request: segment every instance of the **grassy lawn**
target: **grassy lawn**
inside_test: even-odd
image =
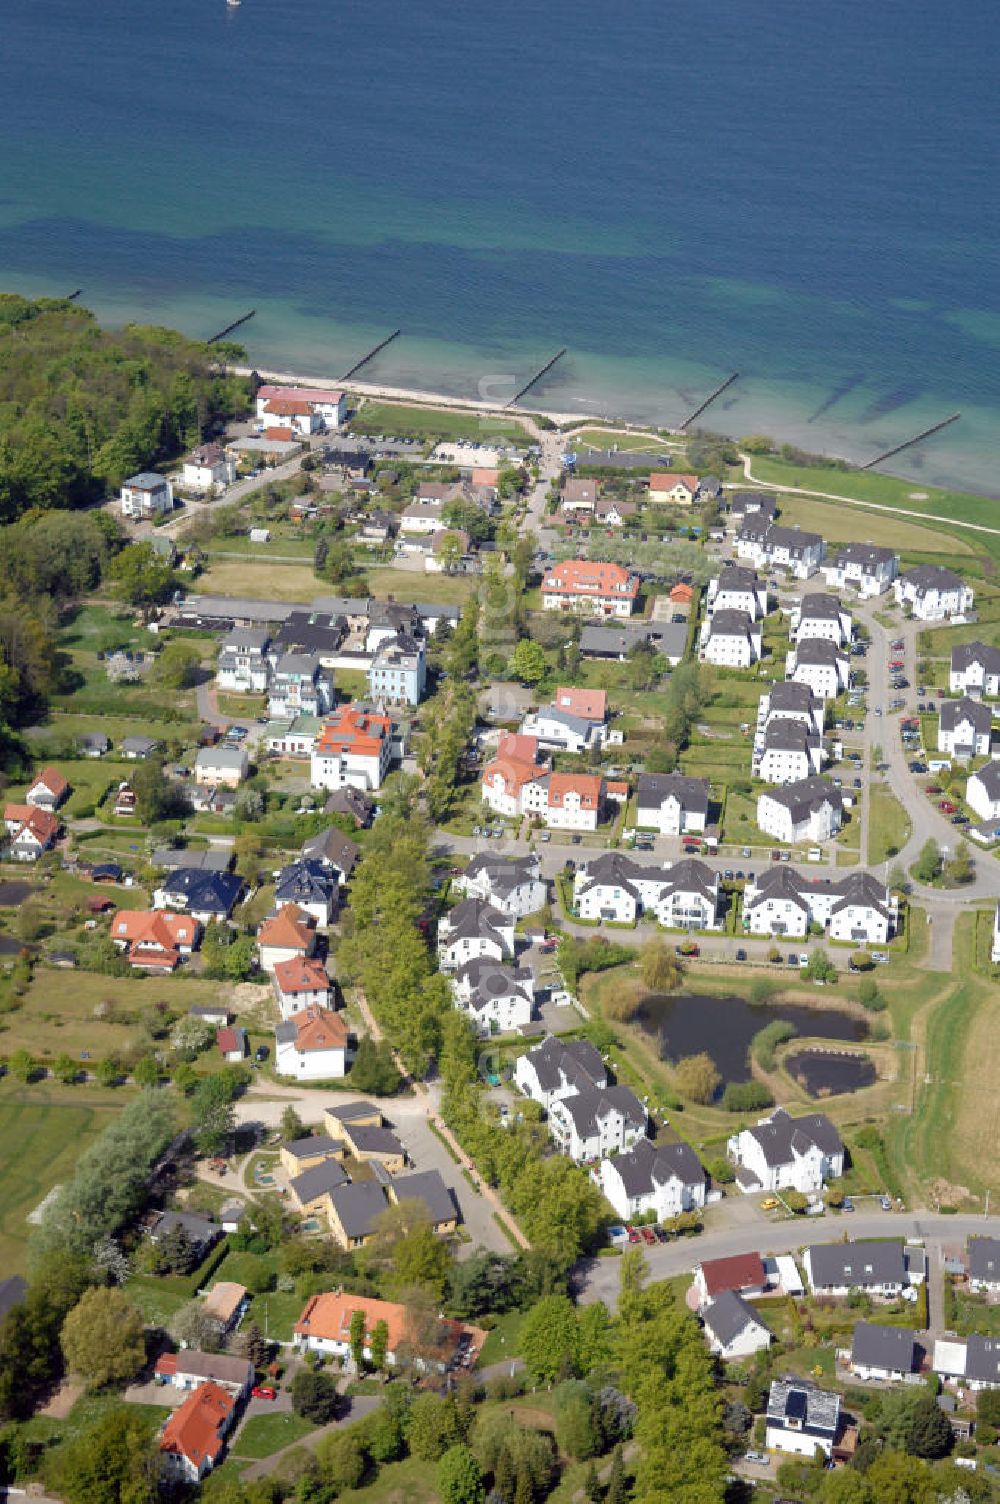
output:
[[[1000,1338],[1000,1305],[991,1305],[985,1299],[956,1288],[955,1295],[957,1314],[955,1329],[960,1336],[975,1334]]]
[[[827,502],[804,496],[780,496],[781,523],[819,532],[831,543],[860,540],[880,546],[892,546],[896,551],[927,552],[973,555],[976,550],[973,533],[960,538],[940,530],[933,524],[927,525],[893,515],[881,515],[875,510],[855,508],[841,503]]]
[[[572,437],[573,448],[589,446],[598,449],[607,449],[612,446],[624,451],[648,452],[655,455],[664,451],[668,446],[673,456],[674,466],[680,473],[684,473],[684,466],[674,445],[665,446],[664,441],[644,435],[630,434],[611,429],[585,429]]]
[[[366,400],[348,426],[355,433],[376,434],[380,433],[432,441],[460,438],[486,443],[525,444],[531,441],[529,433],[518,419],[444,409],[416,407]]]
[[[902,806],[886,785],[873,784],[867,794],[870,801],[868,839],[868,863],[874,866],[887,860],[904,846],[910,834],[910,822]]]
[[[81,1153],[112,1119],[116,1107],[106,1104],[106,1095],[79,1088],[79,1105],[61,1100],[32,1100],[49,1094],[47,1089],[22,1089],[6,1079],[0,1089],[0,1267],[5,1274],[25,1271],[29,1228],[25,1220],[53,1186],[67,1182]]]
[[[520,1330],[523,1319],[523,1313],[516,1311],[498,1317],[496,1325],[489,1333],[480,1355],[479,1366],[484,1367],[517,1355]]]
[[[79,971],[72,974],[40,966],[36,969],[29,988],[17,1010],[0,1016],[0,1051],[8,1055],[19,1048],[28,1048],[37,1060],[47,1060],[65,1052],[78,1058],[86,1050],[93,1060],[121,1050],[135,1040],[144,1011],[164,1002],[176,1015],[186,1012],[193,1003],[218,1001],[220,984],[182,975],[164,978],[115,978]],[[97,1005],[106,1005],[102,1017],[94,1017]],[[79,1092],[89,1092],[89,1087],[81,1086]]]
[[[399,601],[452,605],[461,605],[475,590],[478,582],[475,577],[458,575],[424,574],[384,567],[368,570],[366,574],[371,595],[383,599],[391,595]]]
[[[338,1496],[343,1504],[431,1504],[440,1498],[436,1487],[437,1465],[411,1456],[402,1461],[383,1465],[371,1483],[357,1490],[346,1490]]]
[[[328,583],[319,578],[309,564],[276,566],[272,563],[253,562],[237,559],[213,559],[198,581],[199,593],[248,596],[255,598],[309,603],[318,595],[334,593]]]
[[[264,1458],[300,1440],[315,1430],[315,1425],[306,1419],[291,1413],[276,1413],[251,1417],[233,1442],[231,1450],[233,1456],[253,1460]]]
[[[19,1427],[19,1433],[28,1440],[44,1442],[48,1446],[73,1441],[82,1432],[88,1430],[107,1414],[121,1405],[120,1394],[112,1390],[83,1393],[63,1420],[37,1415]],[[151,1436],[169,1415],[172,1407],[144,1404],[129,1404],[128,1413],[142,1419]]]

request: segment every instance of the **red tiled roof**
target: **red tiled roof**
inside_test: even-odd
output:
[[[321,755],[347,751],[361,756],[378,756],[382,745],[391,733],[391,722],[388,716],[363,711],[350,704],[328,718],[315,745],[315,752]]]
[[[291,427],[280,425],[265,428],[263,437],[266,439],[284,442],[293,440],[295,437],[295,432]]]
[[[35,777],[31,787],[41,784],[56,798],[61,798],[69,788],[69,782],[54,767],[46,767]]]
[[[689,474],[674,474],[670,472],[655,472],[650,474],[649,481],[649,489],[667,491],[672,489],[680,483],[693,493],[698,489],[698,476]]]
[[[265,410],[267,416],[285,417],[294,416],[311,416],[312,408],[309,402],[287,397],[277,397],[267,402]]]
[[[499,470],[492,468],[473,468],[471,475],[471,484],[489,487],[497,487],[499,480]]]
[[[607,596],[634,600],[639,591],[639,580],[624,568],[612,563],[581,560],[566,560],[551,567],[544,576],[541,588],[545,594],[579,595],[585,598]]]
[[[384,1321],[388,1329],[387,1351],[393,1352],[405,1337],[407,1322],[407,1309],[405,1305],[341,1292],[330,1292],[314,1296],[309,1300],[293,1330],[296,1335],[306,1335],[334,1341],[349,1342],[351,1318],[356,1310],[364,1313],[366,1325],[366,1338],[370,1338],[372,1330],[379,1321]]]
[[[607,714],[607,694],[605,690],[568,687],[557,687],[553,703],[558,708],[585,719],[603,723]]]
[[[164,910],[130,911],[121,909],[112,922],[110,933],[113,940],[126,941],[135,946],[159,946],[168,950],[193,945],[200,927],[199,922],[191,916],[178,914]]]
[[[177,1352],[164,1352],[157,1360],[154,1371],[158,1375],[166,1377],[176,1374],[177,1370],[178,1356]]]
[[[569,795],[578,795],[581,808],[590,810],[599,808],[602,778],[598,775],[552,773],[549,779],[548,788],[548,802],[551,807],[559,808],[564,806]]]
[[[43,846],[48,844],[56,835],[60,827],[60,821],[55,814],[31,805],[8,804],[5,808],[4,818],[7,824],[16,827],[11,833],[14,840],[18,839],[25,830],[29,831]]]
[[[210,1380],[199,1386],[171,1416],[167,1422],[160,1440],[160,1451],[182,1455],[199,1471],[207,1458],[214,1464],[222,1450],[224,1432],[235,1409],[235,1399],[224,1389]]]
[[[767,1280],[760,1254],[752,1252],[724,1258],[704,1261],[700,1267],[708,1296],[713,1297],[722,1292],[762,1288]]]
[[[315,957],[297,956],[279,963],[274,968],[275,979],[280,991],[285,994],[293,994],[297,992],[330,991],[330,981],[323,962]]]
[[[678,582],[670,591],[670,599],[677,602],[690,602],[693,598],[694,593],[693,589],[690,585],[683,582]]]
[[[274,916],[265,920],[258,930],[258,943],[263,947],[310,950],[313,941],[314,919],[295,904],[287,904]]]
[[[312,1005],[293,1015],[289,1020],[297,1030],[295,1048],[301,1052],[318,1051],[346,1048],[348,1040],[348,1028],[342,1016],[328,1009]]]
[[[220,1028],[216,1034],[216,1043],[220,1051],[224,1054],[232,1053],[242,1049],[242,1031],[238,1032],[233,1026]]]
[[[258,389],[257,397],[266,401],[286,399],[299,400],[311,404],[325,404],[336,405],[340,403],[343,397],[343,392],[333,389],[321,389],[264,385]]]

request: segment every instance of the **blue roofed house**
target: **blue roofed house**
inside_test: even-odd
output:
[[[840,1395],[822,1390],[805,1381],[790,1382],[774,1380],[769,1391],[766,1420],[766,1448],[812,1459],[817,1448],[830,1458],[839,1427],[840,1411]]]
[[[314,918],[319,926],[328,926],[339,911],[339,883],[336,873],[321,861],[307,858],[293,862],[280,869],[275,878],[275,908],[279,909],[288,904],[294,904]]]
[[[166,909],[192,915],[204,924],[214,921],[222,922],[228,919],[242,892],[243,882],[238,875],[227,872],[214,872],[196,868],[181,868],[163,877],[153,896],[153,906],[157,909]]]

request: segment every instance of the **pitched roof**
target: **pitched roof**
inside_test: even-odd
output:
[[[707,814],[709,799],[709,780],[684,776],[678,773],[660,774],[641,773],[637,781],[639,807],[661,806],[671,798],[676,799],[683,810]]]
[[[702,1310],[701,1315],[706,1328],[722,1347],[728,1347],[750,1324],[769,1330],[753,1307],[733,1290],[726,1289],[721,1291],[714,1301]]]
[[[966,1347],[965,1378],[993,1386],[1000,1385],[1000,1340],[975,1334],[968,1337]]]
[[[543,593],[576,595],[586,597],[623,597],[634,600],[639,590],[639,578],[617,564],[584,560],[565,560],[552,565],[547,570],[541,584]]]
[[[839,1420],[840,1394],[821,1390],[803,1381],[793,1382],[774,1380],[770,1388],[767,1409],[767,1419],[783,1426],[788,1421],[794,1421],[796,1429],[805,1433],[829,1438],[835,1435]]]
[[[178,914],[165,910],[150,910],[140,911],[118,910],[111,923],[110,933],[112,940],[121,940],[137,946],[149,946],[173,949],[184,946],[193,946],[199,927],[199,922],[189,915]]]
[[[724,592],[742,593],[751,592],[755,593],[765,587],[754,570],[738,563],[728,562],[723,564],[717,577],[715,597]]]
[[[214,1354],[187,1348],[179,1352],[162,1354],[155,1365],[155,1373],[162,1375],[173,1375],[178,1373],[225,1384],[246,1384],[252,1382],[254,1371],[252,1362],[248,1359],[226,1354]]]
[[[980,784],[987,796],[992,801],[1000,800],[1000,763],[991,761],[970,776],[970,784],[973,778]]]
[[[814,711],[820,704],[809,685],[795,680],[781,680],[773,683],[767,694],[769,715],[777,710],[797,711],[803,713]]]
[[[438,1170],[429,1170],[391,1179],[390,1190],[397,1201],[416,1200],[424,1205],[431,1223],[435,1226],[458,1219],[458,1210],[452,1190],[446,1186]]]
[[[846,655],[839,645],[826,638],[806,638],[794,644],[794,652],[796,668],[803,664],[812,665],[833,666],[842,661],[846,662]]]
[[[972,642],[954,645],[951,650],[951,672],[964,672],[971,664],[981,664],[986,674],[1000,674],[1000,648],[985,644],[977,640]]]
[[[62,798],[69,789],[69,782],[55,768],[48,766],[34,777],[29,789],[41,784],[57,799]]]
[[[847,613],[836,595],[823,591],[811,591],[803,595],[800,606],[800,621],[810,620],[839,621],[841,615]]]
[[[315,923],[310,916],[293,903],[284,906],[277,914],[266,919],[259,928],[257,937],[259,945],[271,948],[308,950],[314,942]]]
[[[284,866],[278,873],[275,882],[275,900],[283,904],[313,902],[326,905],[336,900],[338,889],[337,881],[326,865],[316,858],[306,857]]]
[[[280,1043],[292,1043],[299,1053],[319,1052],[346,1049],[348,1041],[348,1028],[343,1016],[328,1009],[312,1004],[276,1027],[276,1040]]]
[[[746,637],[754,633],[754,621],[747,612],[735,609],[722,609],[714,612],[709,623],[709,636],[714,638],[721,637]]]
[[[386,1210],[387,1202],[381,1186],[374,1180],[363,1180],[336,1187],[329,1192],[330,1202],[346,1237],[351,1239],[366,1237],[372,1233],[377,1218]]]
[[[788,810],[793,820],[798,822],[827,802],[836,808],[843,808],[843,796],[841,790],[826,779],[816,774],[782,786],[768,788],[762,791],[760,798],[767,798]]]
[[[405,1338],[408,1325],[408,1313],[405,1305],[336,1291],[311,1297],[294,1327],[295,1334],[346,1343],[350,1341],[351,1318],[356,1311],[362,1311],[365,1317],[366,1342],[370,1342],[372,1332],[379,1321],[384,1321],[388,1329],[388,1351],[394,1352]]]
[[[345,751],[360,756],[378,756],[382,746],[391,735],[391,720],[387,715],[373,713],[354,705],[346,705],[326,719],[322,733],[316,743],[315,750],[319,755],[329,755]]]
[[[159,1442],[160,1451],[180,1455],[199,1471],[206,1461],[214,1463],[220,1454],[224,1443],[224,1434],[235,1408],[235,1398],[216,1383],[209,1381],[198,1386],[168,1419]]]
[[[332,1157],[316,1165],[309,1168],[289,1181],[290,1188],[301,1204],[306,1204],[348,1183],[349,1177],[346,1171],[338,1160]]]
[[[920,595],[932,589],[941,592],[960,590],[964,589],[964,582],[955,572],[942,566],[933,564],[921,564],[905,572],[901,577],[902,582],[912,584]]]
[[[714,1300],[724,1291],[739,1291],[745,1289],[762,1289],[766,1284],[766,1274],[759,1252],[748,1252],[743,1254],[703,1261],[700,1266],[702,1279],[708,1296]]]
[[[807,1250],[814,1288],[868,1287],[889,1284],[906,1284],[906,1273],[902,1242],[881,1242],[872,1240],[845,1243],[813,1245]]]
[[[40,845],[47,845],[56,835],[60,828],[60,821],[56,815],[44,809],[31,805],[7,804],[4,813],[5,822],[16,827],[13,833],[13,840],[18,841],[26,831],[30,833]]]
[[[753,881],[753,897],[744,900],[744,911],[749,912],[762,904],[772,900],[789,902],[804,912],[808,912],[808,903],[802,896],[801,890],[802,884],[798,876],[783,865],[762,870]]]
[[[794,1119],[782,1108],[777,1108],[768,1119],[745,1130],[760,1146],[766,1164],[771,1168],[793,1163],[796,1155],[807,1151],[813,1145],[828,1157],[843,1151],[843,1144],[837,1128],[826,1115],[817,1113]]]
[[[444,942],[450,945],[457,940],[465,938],[490,938],[502,944],[502,932],[509,924],[508,918],[486,901],[478,898],[469,898],[461,901],[447,914],[443,916],[439,924],[439,934]]]
[[[293,1158],[303,1160],[321,1154],[334,1156],[344,1152],[343,1142],[326,1135],[315,1134],[281,1144],[282,1152],[288,1152]]]
[[[560,686],[556,688],[553,703],[554,707],[585,719],[603,723],[607,717],[607,690]]]
[[[615,1157],[614,1165],[628,1196],[635,1197],[650,1193],[658,1186],[665,1186],[675,1178],[685,1185],[705,1184],[705,1172],[694,1150],[685,1142],[655,1145],[650,1139],[645,1137],[638,1140],[632,1149]]]
[[[944,700],[940,706],[940,729],[946,732],[953,732],[962,721],[969,721],[975,735],[988,735],[992,727],[992,713],[990,707],[982,702],[964,697],[960,699]]]
[[[552,1111],[564,1113],[570,1118],[577,1133],[583,1139],[589,1138],[598,1132],[600,1123],[614,1113],[621,1114],[627,1127],[644,1128],[647,1121],[647,1112],[631,1089],[622,1084],[583,1091],[562,1100]]]
[[[546,1091],[558,1090],[563,1079],[576,1086],[577,1090],[586,1090],[596,1084],[607,1080],[607,1071],[599,1053],[594,1046],[584,1040],[565,1041],[550,1035],[546,1040],[528,1052],[526,1058],[534,1069],[541,1088]]]
[[[872,1322],[858,1321],[854,1328],[852,1343],[852,1363],[857,1366],[879,1368],[907,1373],[912,1371],[915,1359],[916,1331],[907,1328],[883,1326]]]
[[[1000,1283],[1000,1239],[986,1236],[969,1237],[967,1247],[969,1276],[973,1279],[990,1283]]]
[[[192,911],[219,912],[229,913],[239,897],[243,886],[242,879],[235,873],[210,871],[191,867],[181,867],[161,880],[161,890],[169,901],[183,898],[186,902],[186,907]]]
[[[247,1035],[244,1028],[237,1026],[229,1026],[218,1029],[216,1035],[216,1045],[223,1054],[227,1054],[239,1052],[245,1055],[247,1046]]]
[[[691,474],[675,474],[671,472],[652,472],[649,477],[649,489],[654,490],[669,490],[678,484],[682,485],[693,494],[698,488],[698,476]]]
[[[288,995],[303,992],[330,991],[331,983],[324,964],[318,957],[294,956],[288,960],[280,962],[274,968],[275,981],[281,993]]]
[[[896,556],[892,549],[865,543],[848,543],[838,549],[833,560],[834,567],[841,568],[847,564],[856,564],[861,566],[863,570],[875,571],[879,565],[890,563]]]
[[[571,798],[576,797],[582,809],[591,810],[597,809],[600,804],[602,781],[600,775],[557,773],[551,773],[547,778],[548,803],[551,808],[564,807]]]
[[[474,854],[465,871],[465,878],[476,878],[482,873],[487,877],[491,890],[500,895],[510,894],[525,884],[539,880],[540,865],[536,855],[518,858],[497,855],[487,851]]]
[[[248,1292],[242,1285],[231,1281],[217,1281],[205,1299],[203,1306],[204,1314],[227,1323],[234,1317],[242,1302],[246,1299]]]

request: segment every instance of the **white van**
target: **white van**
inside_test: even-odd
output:
[[[946,770],[951,770],[952,762],[948,759],[937,758],[928,760],[928,771],[931,773],[937,773]]]
[[[822,862],[824,853],[820,847],[813,847],[808,850],[806,859],[810,862]]]

